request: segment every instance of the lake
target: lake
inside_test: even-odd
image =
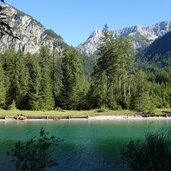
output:
[[[14,169],[12,164],[9,158],[5,153],[13,147],[17,140],[21,140],[23,141],[33,137],[39,134],[39,130],[43,127],[45,130],[50,132],[50,134],[64,139],[64,142],[61,143],[54,152],[54,159],[58,162],[58,166],[50,169],[45,169],[48,171],[92,171],[96,169],[100,169],[101,171],[118,170],[124,170],[123,165],[120,158],[120,153],[125,144],[129,142],[131,139],[136,140],[144,137],[145,132],[150,131],[156,131],[160,129],[168,129],[171,125],[171,121],[164,120],[162,121],[100,121],[71,121],[59,121],[27,122],[0,122],[0,171],[13,171]]]

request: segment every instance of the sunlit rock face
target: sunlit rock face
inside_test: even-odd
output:
[[[164,35],[170,31],[171,31],[171,22],[169,21],[163,21],[151,26],[146,27],[138,26],[129,27],[113,31],[113,37],[116,38],[126,37],[128,36],[132,39],[132,43],[135,50],[135,51],[139,51],[143,50],[148,46],[155,40],[159,37]],[[96,51],[101,39],[102,35],[102,31],[98,29],[96,29],[86,41],[82,43],[77,47],[80,52],[89,56],[93,55]]]
[[[8,17],[7,21],[11,27],[14,35],[18,37],[19,39],[12,38],[12,37],[8,35],[4,35],[0,40],[0,51],[2,52],[8,49],[13,49],[17,51],[22,51],[25,53],[29,53],[33,54],[37,52],[41,49],[42,46],[46,46],[47,45],[50,49],[51,53],[53,51],[59,51],[61,50],[64,43],[63,39],[58,35],[51,30],[48,30],[44,28],[41,24],[30,16],[22,12],[7,4],[3,4],[4,8],[5,6],[4,13],[6,13]]]

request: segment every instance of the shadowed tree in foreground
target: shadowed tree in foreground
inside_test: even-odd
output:
[[[144,141],[130,141],[123,151],[122,156],[125,163],[132,171],[170,171],[171,169],[171,150],[170,148],[171,146],[168,133],[169,132],[165,133],[159,131],[158,133],[150,133],[146,134],[145,139]]]
[[[44,171],[46,167],[47,168],[50,167],[57,166],[57,163],[52,159],[52,155],[54,150],[56,146],[58,146],[61,141],[63,141],[63,139],[57,138],[53,136],[48,136],[49,133],[47,132],[42,128],[40,131],[40,134],[38,138],[35,137],[25,142],[18,141],[16,144],[14,149],[10,152],[8,152],[8,155],[12,157],[12,161],[13,161],[15,165],[15,169],[18,171]]]

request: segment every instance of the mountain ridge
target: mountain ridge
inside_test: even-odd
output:
[[[145,56],[148,56],[146,57],[150,56],[161,55],[165,55],[169,53],[171,53],[171,31],[167,33],[164,36],[160,37],[153,42],[146,50],[145,48],[145,54],[144,52]]]
[[[146,26],[146,27],[138,25],[130,27],[126,27],[122,29],[115,30],[111,31],[113,32],[113,37],[116,38],[126,37],[129,36],[132,40],[134,49],[137,51],[141,51],[143,50],[153,42],[153,41],[171,31],[171,21],[162,21],[150,26]],[[78,45],[77,49],[83,54],[85,54],[89,56],[93,55],[97,49],[98,46],[100,42],[100,40],[102,36],[102,30],[98,29],[96,29],[89,37],[87,40],[79,45]]]
[[[3,52],[8,49],[13,49],[17,51],[21,51],[25,53],[29,53],[33,54],[39,52],[40,48],[44,46],[48,46],[51,52],[54,51],[60,52],[62,50],[64,45],[66,44],[61,36],[57,34],[52,30],[49,30],[44,27],[41,23],[36,20],[31,16],[23,12],[8,4],[2,4],[3,7],[5,7],[4,12],[8,17],[7,16],[7,21],[11,27],[14,35],[18,37],[20,39],[15,39],[11,37],[8,35],[4,35],[0,40],[0,51]]]

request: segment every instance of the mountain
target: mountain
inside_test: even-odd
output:
[[[151,26],[146,27],[140,26],[127,27],[122,29],[116,30],[113,31],[113,37],[116,38],[126,37],[129,36],[132,40],[133,46],[136,51],[141,51],[143,50],[150,45],[153,41],[171,31],[171,21],[163,21]],[[100,40],[102,36],[102,30],[96,29],[85,42],[81,43],[77,48],[82,54],[85,54],[89,56],[93,55],[97,49],[98,46],[100,42]]]
[[[60,51],[65,43],[61,36],[57,35],[54,31],[50,30],[48,30],[42,25],[37,21],[30,16],[7,4],[3,4],[4,8],[5,6],[4,12],[8,17],[8,21],[10,26],[12,27],[13,33],[13,34],[19,38],[19,40],[13,38],[8,35],[4,35],[0,40],[0,51],[2,52],[10,48],[14,49],[17,51],[22,51],[26,53],[30,53],[33,54],[39,51],[41,47],[47,45],[50,49],[51,52],[55,50]]]
[[[144,56],[151,57],[157,55],[163,55],[171,53],[171,31],[169,32],[163,36],[157,39],[147,48],[146,47],[145,54]]]
[[[142,57],[139,57],[142,59],[148,61],[149,64],[152,64],[156,66],[164,69],[169,70],[171,71],[171,31],[169,32],[163,36],[155,40],[149,47],[145,49]]]
[[[171,74],[171,31],[165,34],[165,35],[158,38],[148,47],[143,51],[140,53],[136,55],[136,59],[138,68],[143,70],[152,72],[160,70],[165,70],[168,72],[169,70]]]

